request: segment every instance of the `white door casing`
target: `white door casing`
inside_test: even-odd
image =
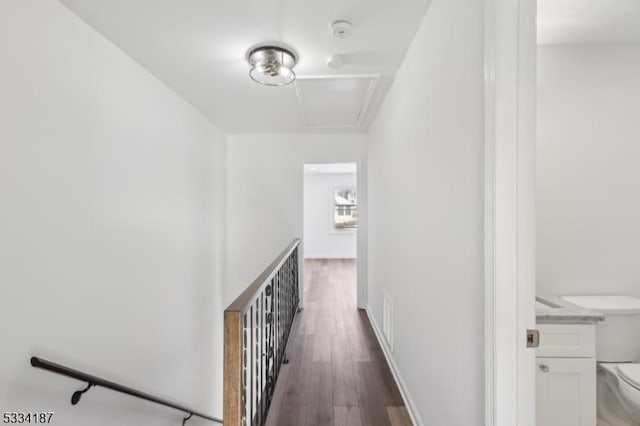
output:
[[[535,25],[536,7],[535,0],[486,0],[485,29],[485,145],[486,149],[485,164],[485,426],[535,426],[535,351],[526,347],[526,329],[535,327],[535,187],[536,29]]]

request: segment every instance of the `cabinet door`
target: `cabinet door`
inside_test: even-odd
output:
[[[596,364],[593,358],[542,358],[536,358],[536,406],[537,426],[596,426]]]

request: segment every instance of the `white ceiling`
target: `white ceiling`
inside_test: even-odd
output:
[[[538,0],[538,44],[587,43],[640,43],[640,0]]]
[[[223,130],[230,133],[273,132],[283,133],[314,132],[365,132],[387,90],[427,10],[430,0],[186,0],[59,0],[65,5],[205,114]],[[308,128],[301,113],[294,85],[282,87],[269,87],[258,85],[249,78],[245,54],[250,47],[265,42],[284,43],[294,48],[299,56],[299,63],[294,69],[299,77],[334,75],[380,75],[366,113],[359,126],[343,129]],[[336,19],[349,19],[354,24],[352,37],[343,40],[334,38],[329,34],[329,24]],[[333,54],[345,54],[346,65],[337,71],[326,66],[326,59]],[[327,114],[332,114],[335,98],[319,94],[316,100],[327,108]]]

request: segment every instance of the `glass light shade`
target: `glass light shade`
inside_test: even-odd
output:
[[[280,86],[289,84],[295,80],[295,74],[292,69],[297,61],[296,56],[290,51],[283,48],[272,46],[265,46],[250,50],[247,55],[247,60],[251,66],[250,77],[255,81],[261,84],[272,86]]]

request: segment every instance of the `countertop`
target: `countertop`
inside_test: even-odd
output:
[[[557,296],[540,296],[536,298],[536,323],[595,323],[605,320],[605,316],[601,313],[577,307],[566,302]]]

